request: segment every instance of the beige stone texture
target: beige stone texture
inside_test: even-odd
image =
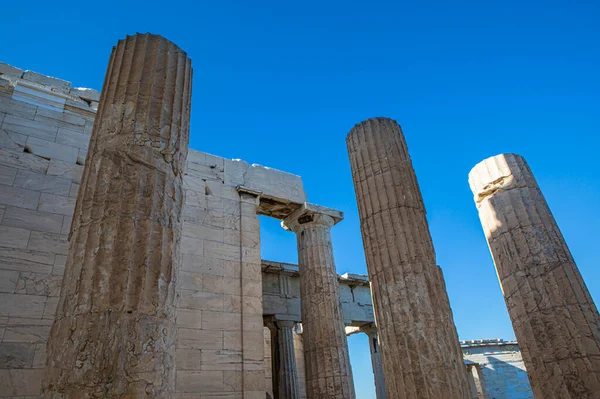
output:
[[[90,155],[87,159],[70,231],[70,244],[59,303],[48,344],[47,375],[43,386],[46,398],[61,395],[65,397],[168,397],[174,393],[175,318],[176,287],[184,194],[183,179],[189,133],[189,117],[191,97],[191,62],[178,47],[160,36],[136,34],[120,41],[113,49],[106,75],[98,117],[90,140]],[[68,215],[71,211],[68,198],[45,194],[47,211]]]
[[[469,183],[474,194],[480,218],[496,268],[516,337],[521,347],[525,364],[529,373],[532,389],[536,398],[600,398],[600,316],[548,205],[527,163],[521,156],[514,154],[501,154],[485,160],[475,166],[469,174]]]
[[[309,205],[305,205],[282,222],[283,227],[296,233],[298,250],[301,298],[301,310],[303,326],[306,389],[308,398],[342,398],[347,399],[354,398],[355,394],[341,303],[330,233],[330,228],[343,217],[339,213],[332,216],[330,212],[317,212]]]
[[[279,320],[271,318],[266,323],[271,330],[270,339],[270,345],[272,345],[271,359],[273,367],[267,370],[272,373],[270,380],[274,381],[273,397],[280,399],[299,399],[300,395],[296,361],[296,356],[294,344],[294,332],[295,322],[292,320]]]
[[[360,216],[361,228],[378,329],[383,367],[388,399],[414,397],[434,399],[442,398],[455,399],[468,397],[469,389],[457,335],[441,272],[436,265],[435,253],[428,228],[425,209],[413,167],[400,126],[393,120],[385,118],[373,118],[357,124],[347,136],[347,144]]]

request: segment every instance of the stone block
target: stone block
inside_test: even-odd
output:
[[[222,228],[218,228],[199,224],[190,222],[183,222],[183,236],[195,238],[210,241],[223,242],[224,238],[224,232]]]
[[[19,134],[2,129],[0,129],[0,148],[13,151],[19,152],[23,152],[27,140],[27,136]]]
[[[29,209],[36,209],[40,198],[40,193],[36,191],[29,190],[11,186],[3,186],[0,192],[0,204],[17,207]]]
[[[177,348],[175,357],[176,367],[177,370],[192,370],[201,371],[201,363],[202,361],[201,356],[202,350],[187,348]]]
[[[263,315],[251,314],[247,315],[245,313],[242,322],[242,330],[246,332],[251,332],[262,331],[264,324],[263,319]]]
[[[91,101],[99,102],[101,93],[98,91],[93,89],[87,88],[80,87],[76,88],[71,88],[69,92],[71,95],[76,96],[84,100]]]
[[[60,233],[62,225],[62,215],[54,214],[10,206],[7,206],[4,216],[1,223],[4,226],[9,226],[55,233]]]
[[[51,176],[41,173],[24,170],[18,170],[14,182],[14,186],[37,191],[44,193],[49,193],[61,196],[70,196],[71,184],[72,184],[71,180],[55,176]]]
[[[80,165],[70,162],[66,162],[56,159],[52,159],[47,165],[47,174],[51,176],[58,176],[72,181],[80,185],[83,172],[84,166]]]
[[[4,293],[0,293],[0,316],[29,317],[42,319],[46,297],[40,296]],[[5,339],[6,337],[7,331],[5,331]]]
[[[204,193],[205,187],[205,183],[201,180],[201,186],[196,189],[192,189],[187,186],[189,186],[184,177],[184,187],[186,187],[185,194],[185,198],[184,207],[191,206],[205,207],[207,203],[206,195]]]
[[[46,193],[42,193],[39,202],[38,210],[61,215],[72,216],[74,212],[75,208],[76,198],[59,196],[52,194]]]
[[[79,191],[80,185],[81,184],[73,183],[72,182],[71,187],[69,193],[69,197],[74,198],[76,199]]]
[[[0,370],[0,397],[23,398],[27,396],[38,397],[41,392],[41,383],[45,369],[7,369],[5,370]]]
[[[10,270],[30,272],[49,273],[51,272],[54,261],[54,254],[24,250],[13,248],[0,247],[0,269],[5,270]]]
[[[204,246],[204,257],[222,259],[231,261],[240,260],[240,247],[213,241],[205,241]]]
[[[300,176],[294,175],[274,169],[257,165],[252,165],[247,171],[245,176],[244,187],[252,190],[262,192],[264,196],[270,197],[275,199],[297,203],[302,203],[306,202],[306,196]]]
[[[245,371],[243,381],[244,397],[255,398],[262,398],[260,395],[262,388],[262,395],[264,395],[264,370],[253,370],[251,371]],[[246,391],[255,392],[250,396],[246,395]],[[253,397],[252,395],[257,395]]]
[[[201,317],[202,311],[198,310],[182,309],[177,309],[177,326],[184,328],[201,329]]]
[[[195,238],[186,236],[183,236],[181,242],[181,250],[180,248],[182,254],[197,255],[203,255],[203,245],[204,241],[200,239]]]
[[[17,283],[19,276],[19,272],[10,270],[0,270],[0,292],[7,293],[14,293]]]
[[[240,331],[242,323],[242,318],[240,313],[230,313],[207,311],[203,311],[202,318],[202,329],[205,330],[230,331]]]
[[[242,370],[242,355],[241,351],[223,350],[202,350],[201,369],[206,371],[213,370]],[[261,346],[261,354],[263,350]],[[263,375],[263,381],[264,379],[264,373]]]
[[[20,228],[5,226],[0,227],[0,247],[7,247],[19,249],[25,249],[27,246],[30,234],[30,230]]]
[[[3,340],[3,342],[24,342],[31,343],[46,342],[49,335],[53,320],[45,320],[36,318],[24,317],[14,317],[10,316],[7,324]]]
[[[77,131],[83,134],[84,132],[87,119],[77,114],[65,111],[50,110],[43,108],[39,108],[34,117],[34,121],[42,122],[52,126],[68,128],[68,129]]]
[[[54,275],[63,276],[66,262],[67,258],[67,256],[61,255],[56,255],[54,264],[52,270],[52,274]]]
[[[39,73],[27,70],[23,73],[22,78],[24,80],[30,81],[44,86],[48,86],[59,90],[68,93],[71,86],[71,82],[56,78],[48,76],[43,75]]]
[[[242,331],[223,331],[223,349],[232,350],[242,350]]]
[[[264,341],[264,334],[261,327],[261,329],[254,332],[246,331],[244,332],[243,347],[243,353],[244,361],[259,361],[263,360],[264,354],[263,339]]]
[[[45,173],[49,166],[49,161],[33,154],[8,150],[4,149],[0,149],[0,165],[21,169],[36,171]]]
[[[72,217],[68,216],[64,216],[62,225],[61,230],[61,234],[63,234],[68,235],[70,232],[70,230],[72,222]]]
[[[58,297],[62,280],[62,276],[48,274],[21,272],[18,278],[15,293],[22,294],[43,296]]]
[[[65,107],[66,99],[65,95],[46,88],[35,85],[22,81],[18,81],[14,88],[12,98],[16,100],[36,106],[39,108],[46,108],[52,110],[62,111]]]
[[[184,328],[177,328],[177,339],[176,343],[178,348],[208,349],[223,349],[223,332],[219,331],[208,331],[196,329]]]
[[[35,351],[33,361],[33,368],[39,368],[43,369],[45,367],[46,357],[46,343],[39,343],[35,344]]]
[[[224,390],[229,391],[234,391],[241,392],[243,391],[242,384],[242,371],[233,370],[231,371],[224,371]],[[242,397],[246,399],[246,392],[243,392]],[[264,377],[263,375],[263,385],[264,383]],[[263,394],[264,397],[264,391]]]
[[[13,115],[32,120],[34,119],[37,109],[37,107],[33,105],[29,104],[6,97],[0,95],[0,111],[8,115]]]
[[[222,183],[224,179],[224,173],[222,168],[217,166],[209,165],[211,166],[194,163],[188,163],[187,166],[186,175],[192,179],[209,180],[214,180],[218,181]]]
[[[58,127],[47,124],[48,123],[39,122],[14,115],[8,114],[4,119],[1,128],[7,131],[41,139],[49,141],[54,141],[57,135]]]
[[[242,311],[242,299],[241,295],[224,295],[224,306],[223,311],[226,312],[237,313],[241,313]]]
[[[191,163],[204,164],[206,161],[206,153],[191,149],[189,149],[188,151],[187,164]]]
[[[223,311],[223,295],[198,291],[182,290],[180,296],[180,302],[179,304],[180,308],[202,310]]]
[[[43,315],[43,319],[53,321],[55,317],[55,315],[59,300],[58,296],[54,297],[48,297],[45,306]]]
[[[0,62],[0,75],[4,75],[13,76],[20,79],[23,74],[23,70],[5,63]]]
[[[0,345],[0,369],[9,369],[32,368],[36,345],[27,343],[16,343],[2,342]]]
[[[191,392],[195,393],[216,392],[222,392],[224,387],[223,382],[223,371],[179,371],[178,369],[176,377],[176,390],[179,392]],[[201,397],[205,397],[204,393]]]
[[[239,278],[235,278],[213,275],[204,275],[203,282],[203,291],[216,293],[227,294],[241,295],[241,286]]]
[[[76,163],[78,158],[78,148],[70,146],[36,138],[30,136],[27,141],[26,148],[30,153],[49,159],[56,159],[72,163]]]
[[[90,140],[90,136],[83,133],[62,127],[59,127],[56,142],[62,144],[82,149],[87,150],[89,145]]]
[[[182,270],[179,277],[181,282],[179,287],[183,290],[202,291],[203,282],[203,276],[202,274],[185,271]]]

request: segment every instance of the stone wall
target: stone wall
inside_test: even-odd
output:
[[[72,89],[70,83],[0,63],[0,397],[38,397],[44,367],[47,339],[56,307],[68,248],[68,235],[99,96],[98,92],[87,89]],[[227,398],[264,398],[263,313],[259,223],[257,213],[278,217],[286,216],[306,201],[301,179],[297,176],[238,160],[230,160],[190,150],[184,182],[186,190],[180,272],[180,293],[177,317],[176,389],[180,398],[197,397],[199,393]]]
[[[46,342],[56,309],[68,246],[68,234],[94,119],[99,93],[93,90],[72,88],[69,82],[0,64],[0,397],[38,397],[45,359]]]
[[[489,399],[533,399],[533,395],[526,370],[523,362],[520,349],[516,341],[507,342],[500,340],[479,340],[475,341],[461,341],[461,345],[465,362],[467,365],[472,364],[477,365],[483,376],[483,384]]]

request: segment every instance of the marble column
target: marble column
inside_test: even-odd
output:
[[[283,227],[296,233],[298,246],[300,283],[301,291],[301,308],[306,374],[306,383],[307,397],[314,399],[354,399],[355,395],[340,297],[339,286],[334,260],[330,232],[331,227],[343,217],[342,213],[309,204],[305,205],[282,222]]]
[[[381,359],[378,335],[376,326],[366,326],[360,329],[368,336],[374,377],[376,393],[376,399],[386,399],[386,395],[382,361]]]
[[[534,395],[544,399],[600,398],[600,316],[555,220],[526,161],[517,154],[501,154],[485,160],[475,166],[469,174],[469,182],[493,259],[511,320],[522,352]]]
[[[271,331],[273,352],[273,366],[272,371],[273,379],[276,379],[276,385],[277,389],[274,390],[275,397],[281,399],[296,399],[300,398],[294,344],[294,335],[293,330],[295,325],[295,321],[271,319],[267,325]]]
[[[358,124],[347,135],[347,144],[358,205],[361,227],[379,337],[387,395],[388,399],[414,397],[436,399],[440,398],[461,399],[469,396],[469,387],[464,368],[462,354],[453,322],[446,291],[440,281],[440,273],[436,265],[435,254],[427,223],[425,208],[407,147],[400,127],[395,121],[385,118],[373,118]]]
[[[183,175],[187,154],[191,97],[192,62],[180,48],[162,37],[149,34],[138,34],[121,40],[113,49],[106,75],[70,233],[70,245],[58,307],[49,338],[44,393],[46,397],[172,397],[174,388],[174,357],[176,282],[182,221]]]

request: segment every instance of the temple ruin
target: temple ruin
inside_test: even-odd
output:
[[[458,341],[441,268],[437,265],[419,188],[400,125],[387,118],[375,118],[357,124],[348,135],[347,142],[357,197],[369,276],[337,273],[330,233],[345,218],[342,212],[309,202],[301,177],[275,169],[189,149],[192,63],[185,52],[159,35],[139,34],[120,40],[112,50],[102,91],[72,87],[71,82],[0,63],[0,397],[30,398],[126,397],[239,399],[290,398],[355,398],[355,392],[346,336],[364,333],[368,338],[377,398],[514,398],[553,397],[539,391],[543,385],[574,397],[598,398],[598,314],[525,162],[515,156],[497,170],[512,170],[516,180],[510,184],[488,166],[475,168],[470,177],[504,292],[511,316],[524,357],[515,341]],[[297,241],[298,265],[261,259],[259,214],[275,218]],[[519,217],[535,210],[541,215],[534,225],[549,230],[527,245],[540,245],[540,269],[530,276],[521,269],[537,267],[520,250],[521,237],[533,238]],[[534,306],[531,287],[548,287],[540,303],[559,307],[559,295],[565,296],[571,319]],[[558,259],[564,274],[553,280],[543,273],[556,266]],[[533,196],[516,205],[513,187]],[[491,224],[493,210],[504,223]],[[531,388],[524,367],[530,369]]]

